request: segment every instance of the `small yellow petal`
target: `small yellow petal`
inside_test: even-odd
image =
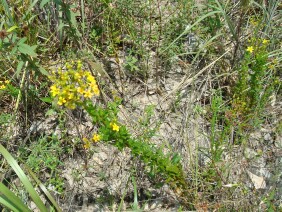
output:
[[[97,142],[101,140],[101,136],[98,134],[94,134],[92,140],[95,142]]]
[[[118,132],[120,127],[115,123],[111,123],[110,126],[111,126],[113,131],[117,131]]]
[[[252,53],[254,49],[253,46],[249,46],[247,49],[248,52]]]
[[[262,43],[265,44],[269,43],[269,40],[265,39],[263,39]]]

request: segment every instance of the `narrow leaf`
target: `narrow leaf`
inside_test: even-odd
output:
[[[20,212],[7,198],[0,196],[0,204],[1,204],[15,212]]]
[[[19,198],[11,191],[2,183],[0,181],[0,192],[1,190],[0,197],[4,198],[2,199],[7,199],[10,203],[12,205],[17,208],[18,211],[30,211],[28,207],[24,204],[20,198]],[[2,192],[2,196],[1,194]]]
[[[50,2],[50,0],[42,0],[40,4],[40,9],[42,9],[46,4]]]
[[[18,28],[19,27],[15,25],[15,26],[10,27],[7,31],[8,33],[13,31],[14,30]]]
[[[24,186],[29,193],[34,202],[40,210],[40,211],[45,212],[47,212],[47,209],[37,193],[30,182],[25,174],[16,161],[12,156],[4,147],[1,143],[0,145],[0,152],[4,157],[15,172],[18,176]]]
[[[41,73],[42,74],[48,76],[49,76],[49,73],[41,66],[39,66],[39,70]]]
[[[24,61],[19,61],[18,66],[17,64],[16,74],[17,78],[18,78],[21,71],[23,67],[24,63]]]
[[[57,212],[61,212],[62,211],[57,203],[49,192],[46,188],[36,176],[29,167],[26,166],[26,167],[28,170],[30,174],[36,182],[40,187],[41,189],[45,194],[56,209]]]
[[[42,101],[48,103],[52,103],[52,99],[49,97],[44,97],[39,99]]]
[[[7,2],[6,0],[1,0],[2,4],[4,8],[4,10],[9,19],[11,25],[14,25],[14,22],[11,14],[10,11],[9,7],[10,9],[10,7]]]

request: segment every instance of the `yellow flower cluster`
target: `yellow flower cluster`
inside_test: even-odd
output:
[[[91,99],[94,95],[98,97],[100,93],[95,77],[90,73],[92,72],[82,70],[82,63],[79,59],[75,65],[75,62],[70,63],[66,63],[66,70],[59,69],[57,73],[53,72],[49,78],[54,83],[50,88],[50,92],[52,97],[57,98],[58,105],[62,105],[70,109],[75,109],[77,104],[81,103],[86,99]]]
[[[1,90],[5,89],[10,82],[9,80],[4,80],[6,81],[0,81],[0,90]]]

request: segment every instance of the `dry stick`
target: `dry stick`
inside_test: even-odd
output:
[[[233,55],[233,61],[231,63],[232,67],[235,64],[236,60],[236,55],[238,50],[240,46],[240,39],[239,39],[240,37],[241,29],[245,15],[245,9],[243,8],[241,8],[240,17],[237,28],[236,32],[237,36],[235,38],[235,47]]]
[[[184,89],[188,86],[197,78],[206,71],[206,70],[214,65],[216,65],[214,64],[228,53],[231,51],[231,48],[230,48],[223,54],[211,63],[205,67],[192,77],[190,78],[187,77],[189,76],[184,76],[180,83],[176,86],[175,87],[172,91],[163,98],[158,104],[159,105],[165,101],[168,97],[175,93],[182,87],[182,89]]]

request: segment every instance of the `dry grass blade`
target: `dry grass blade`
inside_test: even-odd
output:
[[[217,62],[228,53],[231,51],[231,48],[228,50],[223,54],[208,65],[206,66],[202,69],[196,74],[192,77],[187,76],[183,77],[183,78],[180,83],[173,88],[172,91],[171,91],[164,97],[162,99],[159,103],[160,104],[167,100],[170,96],[174,95],[179,89],[184,89],[188,86],[192,84],[191,83],[201,75],[208,69],[215,65],[216,63]]]

